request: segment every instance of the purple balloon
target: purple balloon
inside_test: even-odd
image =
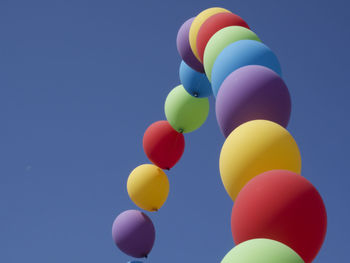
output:
[[[151,250],[154,244],[155,238],[155,229],[153,224],[149,217],[143,213],[139,211],[135,210],[127,210],[120,214],[115,220],[112,227],[112,236],[115,243],[121,251],[131,256],[136,258],[140,258],[147,257]]]
[[[194,17],[186,21],[180,28],[177,35],[177,48],[179,53],[182,58],[186,63],[188,65],[195,70],[199,72],[204,73],[204,68],[202,64],[195,56],[190,46],[189,37],[189,33],[191,25],[194,19]]]
[[[244,123],[252,120],[259,119],[269,120],[277,123],[284,127],[288,125],[291,112],[291,101],[288,89],[284,82],[278,74],[266,67],[255,65],[249,65],[238,69],[233,72],[225,79],[220,88],[216,100],[216,117],[222,133],[227,137],[235,128]]]

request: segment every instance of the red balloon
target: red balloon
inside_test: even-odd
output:
[[[230,26],[238,26],[245,27],[249,29],[249,27],[245,21],[239,16],[232,13],[219,13],[214,15],[205,21],[200,28],[198,33],[196,42],[198,54],[201,62],[203,62],[204,51],[207,44],[210,39],[215,33],[224,28]]]
[[[160,168],[169,170],[171,168],[178,162],[184,152],[185,142],[183,134],[179,133],[175,130],[172,127],[167,121],[158,121],[149,126],[144,134],[143,141],[143,145],[144,151],[148,158],[156,165]]]
[[[325,207],[321,197],[317,190],[307,179],[293,172],[282,170],[272,170],[259,175],[251,180],[240,192],[233,206],[231,221],[231,228],[233,237],[236,244],[255,238],[263,238],[272,239],[283,243],[291,248],[301,256],[306,263],[311,262],[316,256],[321,247],[325,237],[327,225],[327,217]]]

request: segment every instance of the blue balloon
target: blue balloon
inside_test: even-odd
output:
[[[211,85],[206,75],[202,73],[200,73],[194,70],[183,61],[182,60],[179,71],[180,79],[181,83],[187,92],[191,95],[195,97],[208,97],[212,94],[212,90]]]
[[[231,74],[234,71],[241,67],[251,65],[259,65],[264,66],[271,69],[281,76],[281,69],[280,64],[275,54],[267,46],[260,42],[253,40],[240,40],[229,45],[220,53],[214,63],[213,69],[212,70],[211,81],[213,93],[216,96],[218,92],[221,85],[227,76]]]

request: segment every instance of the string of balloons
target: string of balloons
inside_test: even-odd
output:
[[[327,217],[325,206],[319,192],[308,180],[301,176],[301,158],[298,146],[291,134],[286,130],[291,114],[291,100],[288,88],[282,78],[281,67],[277,57],[269,47],[265,45],[242,18],[223,8],[214,7],[205,10],[185,22],[180,28],[177,35],[177,48],[182,60],[179,71],[181,84],[169,92],[164,105],[166,119],[154,123],[147,128],[143,138],[143,149],[152,164],[143,164],[132,171],[127,181],[127,190],[131,199],[139,208],[151,212],[158,211],[166,201],[169,191],[169,182],[164,170],[169,170],[179,161],[184,151],[185,143],[184,134],[194,131],[205,122],[209,112],[209,96],[214,95],[216,99],[215,106],[217,122],[226,139],[221,150],[219,164],[221,178],[225,189],[234,202],[231,217],[231,230],[235,246],[222,258],[222,263],[311,263],[320,250],[326,235]],[[148,257],[155,241],[155,228],[150,218],[144,213],[138,210],[127,210],[118,215],[112,226],[112,236],[116,245],[126,254],[136,258]]]

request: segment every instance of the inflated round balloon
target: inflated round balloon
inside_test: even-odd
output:
[[[185,140],[183,134],[179,133],[173,129],[171,125],[166,121],[157,121],[148,127],[143,137],[143,145],[144,151],[147,156],[154,164],[163,169],[167,169],[168,170],[174,166],[180,159],[184,151],[185,144]]]
[[[229,45],[238,41],[243,40],[250,40],[261,41],[257,35],[252,31],[244,27],[238,26],[230,26],[222,29],[216,32],[209,41],[206,46],[203,57],[203,63],[206,75],[210,81],[211,79],[212,69],[215,62],[220,53]],[[230,59],[235,61],[236,57],[231,55]]]
[[[186,91],[182,85],[179,85],[172,90],[168,95],[165,102],[165,114],[167,119],[173,128],[177,131],[183,133],[188,133],[193,131],[199,128],[205,121],[208,115],[209,111],[209,103],[208,98],[196,98],[192,96]]]
[[[257,176],[248,183],[240,192],[234,204],[232,212],[231,225],[233,237],[236,244],[255,238],[269,238],[284,243],[300,255],[306,263],[312,262],[316,256],[321,247],[325,237],[327,225],[327,217],[325,207],[321,197],[317,190],[307,179],[293,172],[282,170],[269,171]]]
[[[254,120],[245,123],[236,128],[227,138],[221,150],[219,165],[221,177],[222,181],[227,192],[234,201],[238,194],[245,184],[254,177],[266,171],[277,169],[283,169],[292,171],[298,173],[301,171],[301,159],[298,147],[294,139],[286,129],[276,123],[266,120]]]
[[[204,51],[208,42],[213,35],[221,29],[226,27],[233,26],[239,26],[244,27],[249,29],[249,27],[243,19],[237,15],[232,13],[219,13],[214,15],[206,20],[201,27],[198,33],[197,38],[197,49],[200,61],[203,62]]]
[[[143,164],[134,169],[129,176],[127,183],[127,189],[129,196],[134,203],[141,208],[148,211],[158,211],[165,202],[168,196],[169,190],[169,182],[167,177],[163,170],[156,166],[151,164]]]
[[[127,210],[120,214],[115,220],[112,227],[112,236],[115,243],[121,251],[133,257],[140,258],[147,257],[151,250],[154,244],[155,238],[155,229],[153,224],[149,217],[143,213],[139,211],[135,210]]]
[[[194,18],[191,18],[186,21],[180,28],[177,35],[177,46],[178,52],[183,60],[192,68],[197,71],[203,73],[204,69],[202,64],[194,55],[190,46],[189,37],[189,31]]]
[[[220,263],[305,263],[297,253],[287,246],[281,243],[274,240],[268,239],[264,239],[261,238],[257,239],[252,239],[244,242],[238,245],[231,250],[224,258]]]
[[[288,89],[280,76],[270,69],[262,66],[255,65],[251,65],[240,68],[233,72],[226,78],[221,86],[216,99],[216,117],[222,133],[226,137],[237,127],[242,124],[251,120],[261,119],[270,120],[279,124],[284,127],[288,126],[291,110],[291,101]]]
[[[212,95],[212,90],[211,85],[208,79],[205,74],[197,72],[190,67],[183,61],[182,61],[180,65],[179,73],[180,79],[181,82],[186,91],[191,95],[195,97],[207,97],[211,95]]]
[[[267,46],[260,42],[252,40],[241,40],[227,46],[218,56],[216,60],[212,69],[211,78],[211,82],[214,96],[216,96],[220,87],[222,83],[229,74],[241,67],[249,65],[261,65],[269,68],[273,70],[278,74],[281,75],[281,70],[279,62],[276,56]]]
[[[199,58],[196,44],[198,33],[201,27],[206,20],[212,16],[219,13],[231,13],[230,11],[223,8],[215,7],[214,8],[210,8],[203,11],[196,16],[191,25],[189,33],[189,39],[190,45],[194,55],[195,55],[198,60]]]

